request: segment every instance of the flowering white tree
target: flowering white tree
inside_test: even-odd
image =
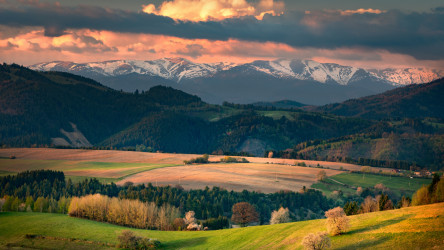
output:
[[[290,209],[281,207],[279,210],[277,210],[273,211],[271,215],[270,224],[275,224],[286,223],[290,221],[290,217],[289,210]]]
[[[350,226],[349,225],[349,219],[346,215],[342,207],[336,207],[325,212],[325,216],[327,217],[327,229],[330,234],[334,235],[338,235],[347,231]]]
[[[326,249],[331,247],[331,242],[326,232],[319,232],[315,234],[311,233],[304,237],[302,243],[305,249],[312,250],[319,250]]]

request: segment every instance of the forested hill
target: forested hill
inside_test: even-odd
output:
[[[381,94],[350,100],[340,103],[323,106],[315,109],[318,111],[323,111],[338,115],[349,116],[354,116],[374,119],[389,118],[422,118],[427,117],[444,118],[444,78],[443,78],[424,84],[414,84],[388,91]]]
[[[90,79],[66,73],[56,72],[38,72],[16,65],[8,65],[2,64],[0,68],[0,144],[15,146],[30,146],[34,144],[51,144],[51,138],[64,137],[60,130],[73,131],[72,122],[93,146],[113,134],[118,132],[138,121],[149,114],[162,111],[166,107],[200,106],[205,105],[199,98],[171,88],[158,86],[144,93],[138,94],[130,94],[110,89]],[[75,140],[76,134],[71,134]],[[65,138],[67,142],[70,138]]]
[[[50,146],[110,148],[116,149],[189,153],[206,153],[229,154],[245,152],[262,157],[267,150],[283,151],[305,142],[331,140],[336,141],[342,138],[357,138],[361,136],[380,138],[385,134],[401,134],[405,140],[411,140],[416,133],[428,134],[427,138],[433,138],[443,133],[442,119],[399,119],[391,121],[386,119],[382,121],[340,116],[325,113],[304,111],[296,108],[259,107],[252,105],[213,105],[203,102],[200,98],[169,87],[156,86],[145,92],[126,93],[108,88],[90,79],[66,73],[54,72],[37,72],[21,66],[2,64],[0,68],[0,147],[46,147]],[[389,154],[398,150],[393,147],[385,147],[383,141],[377,145],[391,151],[387,154],[377,155],[362,155],[362,157],[377,157],[382,160],[388,154],[390,160],[404,160],[406,154]],[[305,155],[312,158],[324,157],[322,152]],[[432,155],[423,164],[436,163]],[[439,89],[434,87],[431,95],[435,96]],[[347,157],[349,151],[344,150],[341,156]],[[442,81],[429,84],[442,86]],[[354,153],[352,158],[361,157]],[[423,93],[419,90],[414,92]]]

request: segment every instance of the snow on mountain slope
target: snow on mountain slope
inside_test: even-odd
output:
[[[65,71],[73,73],[86,72],[95,73],[106,76],[116,76],[125,75],[133,73],[145,75],[157,76],[178,82],[185,78],[192,78],[209,76],[219,71],[229,69],[235,66],[235,64],[229,63],[224,63],[204,64],[194,63],[185,59],[179,58],[165,58],[152,61],[121,60],[86,63],[82,63],[78,64],[69,62],[57,62],[43,63],[30,66],[31,69],[43,71]]]
[[[352,78],[354,74],[358,69],[353,67],[334,64],[325,64],[310,60],[276,60],[274,61],[256,61],[250,64],[246,64],[247,67],[272,75],[278,78],[306,80],[312,80],[323,83],[330,81],[336,82],[341,85],[347,85]]]
[[[444,71],[419,68],[369,70],[329,63],[321,63],[310,60],[290,60],[282,59],[271,61],[256,61],[249,63],[238,65],[231,63],[219,62],[221,63],[195,63],[183,58],[165,58],[151,61],[121,60],[88,63],[56,62],[43,63],[30,66],[31,69],[43,71],[65,71],[76,74],[96,74],[106,76],[117,76],[126,75],[134,73],[137,74],[155,76],[174,81],[179,82],[184,79],[191,79],[201,77],[210,77],[218,72],[227,71],[235,67],[253,72],[260,72],[281,79],[292,79],[316,81],[322,83],[334,83],[342,85],[347,85],[353,82],[367,77],[372,79],[389,83],[393,85],[404,85],[408,84],[429,82],[433,80],[444,76]]]
[[[391,82],[398,83],[396,84],[404,85],[422,83],[430,82],[436,79],[444,76],[444,70],[438,70],[422,68],[414,68],[396,69],[392,69],[388,69],[378,70],[370,70],[370,72]]]

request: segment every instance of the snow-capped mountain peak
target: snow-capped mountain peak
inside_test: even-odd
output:
[[[344,66],[331,63],[322,63],[311,60],[295,60],[281,59],[270,61],[255,61],[251,63],[241,64],[228,63],[224,62],[214,63],[195,63],[189,60],[182,58],[163,58],[151,61],[133,60],[119,60],[85,63],[78,63],[58,61],[38,64],[30,66],[31,69],[43,71],[64,71],[76,74],[110,76],[108,77],[136,74],[153,76],[174,81],[178,83],[185,79],[190,79],[202,77],[211,77],[217,73],[223,71],[227,71],[233,68],[239,68],[254,72],[266,74],[279,79],[293,79],[314,81],[327,84],[330,83],[342,85],[347,85],[359,79],[366,78],[372,78],[379,81],[383,81],[395,85],[403,85],[407,84],[428,82],[438,78],[444,76],[444,71],[419,68],[394,69],[374,70],[367,70],[349,66]]]

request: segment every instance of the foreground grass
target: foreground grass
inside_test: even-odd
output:
[[[432,179],[417,178],[413,178],[393,176],[392,177],[388,176],[369,174],[347,173],[343,173],[329,177],[325,182],[312,184],[312,187],[320,190],[327,195],[331,194],[332,191],[337,190],[342,190],[346,194],[356,193],[356,188],[359,187],[365,188],[369,187],[373,187],[377,184],[382,183],[391,190],[396,197],[400,197],[404,195],[411,197],[415,191],[424,185],[429,185]],[[339,182],[355,188],[349,188],[336,182]]]
[[[65,160],[39,160],[17,159],[12,160],[10,159],[0,159],[0,175],[7,175],[16,172],[20,172],[28,170],[36,170],[45,169],[63,171],[67,177],[72,179],[74,181],[81,181],[86,178],[95,177],[104,183],[117,182],[129,176],[142,172],[164,167],[177,166],[177,164],[163,164],[141,163],[126,163],[104,162],[69,161]]]
[[[332,248],[337,249],[410,249],[444,249],[444,203],[351,216],[351,229],[346,235],[332,237]],[[81,249],[95,249],[115,247],[117,235],[127,228],[81,219],[68,217],[68,215],[32,213],[0,213],[0,248],[17,246],[22,247]],[[257,249],[262,248],[301,249],[301,239],[310,232],[326,231],[325,220],[307,221],[274,225],[201,232],[167,232],[132,229],[138,235],[157,239],[161,241],[164,249]],[[47,238],[27,239],[25,234],[41,235]]]

